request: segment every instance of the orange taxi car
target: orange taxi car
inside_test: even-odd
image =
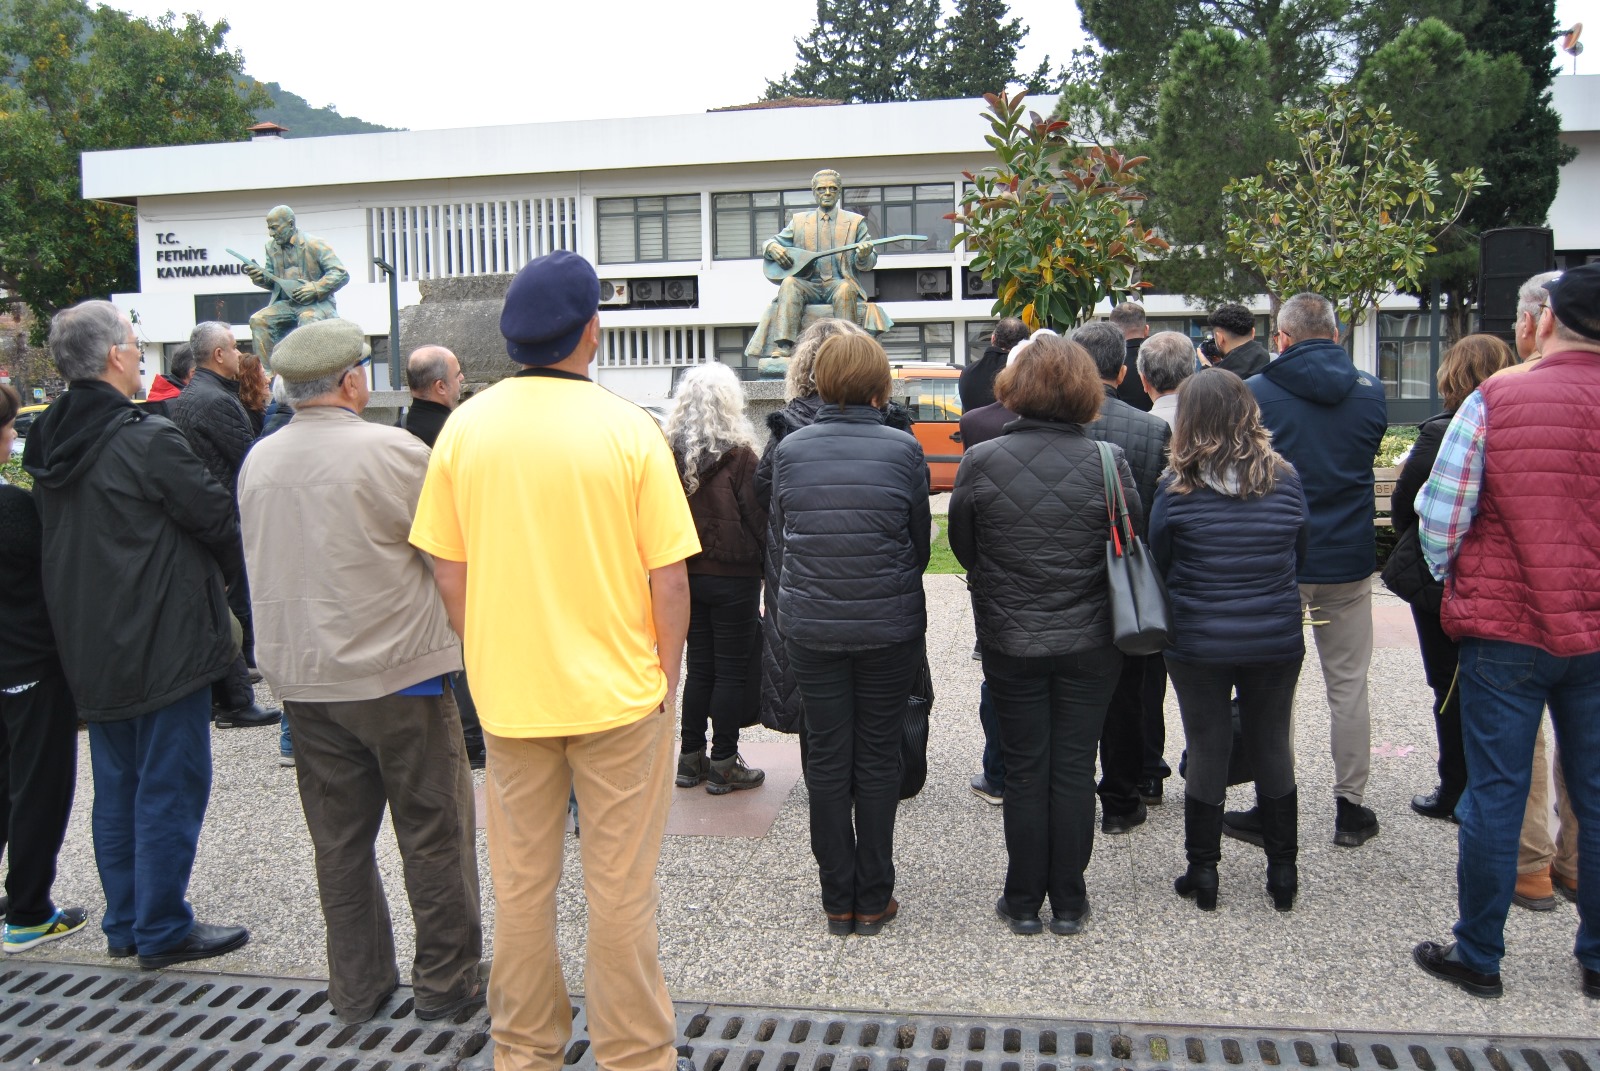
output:
[[[940,363],[906,362],[892,365],[891,399],[907,408],[913,421],[913,433],[924,450],[929,470],[931,492],[936,493],[951,491],[963,452],[959,425],[962,409],[958,388],[961,367]]]

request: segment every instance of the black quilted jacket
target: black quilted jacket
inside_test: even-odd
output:
[[[956,476],[948,520],[951,548],[967,570],[980,646],[1019,658],[1059,656],[1112,645],[1105,573],[1105,549],[1109,532],[1099,451],[1082,426],[1022,418],[1007,426],[1004,435],[967,451]],[[1133,486],[1133,474],[1119,448],[1111,446],[1134,524],[1142,528],[1144,517]]]
[[[181,394],[167,402],[168,416],[184,434],[193,450],[216,480],[236,496],[238,474],[246,454],[255,437],[254,425],[239,399],[237,383],[225,379],[207,368],[197,369],[190,384]]]
[[[1140,506],[1136,511],[1135,530],[1142,537],[1146,531],[1142,515],[1147,515],[1154,498],[1158,481],[1166,465],[1171,433],[1170,425],[1159,417],[1140,411],[1117,397],[1115,388],[1107,385],[1099,419],[1083,428],[1089,438],[1110,443],[1121,448],[1132,471]],[[1129,504],[1132,510],[1133,502],[1130,497]]]
[[[922,575],[930,557],[929,476],[921,447],[910,434],[884,426],[884,414],[868,406],[828,406],[822,408],[815,423],[786,437],[773,452],[770,516],[781,533],[782,550],[777,608],[784,640],[819,649],[861,649],[906,643],[924,636],[926,620]]]

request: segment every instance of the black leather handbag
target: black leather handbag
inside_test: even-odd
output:
[[[1134,533],[1123,490],[1109,445],[1095,442],[1100,454],[1110,534],[1105,552],[1110,612],[1114,645],[1125,654],[1140,656],[1159,653],[1167,646],[1170,629],[1170,613],[1163,581],[1145,545]]]
[[[934,697],[931,668],[924,648],[920,661],[920,669],[908,700],[901,745],[901,775],[899,799],[906,800],[918,795],[924,786],[927,775],[927,748],[930,712]]]
[[[1400,535],[1389,556],[1381,575],[1384,586],[1408,603],[1437,616],[1441,610],[1444,588],[1444,583],[1434,578],[1421,551],[1418,525],[1413,525]]]

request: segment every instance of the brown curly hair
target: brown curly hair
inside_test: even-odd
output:
[[[1479,333],[1464,336],[1448,349],[1441,358],[1436,379],[1440,396],[1448,410],[1455,411],[1479,385],[1497,372],[1517,363],[1516,356],[1509,345],[1497,336]]]
[[[249,410],[256,413],[264,413],[270,401],[270,382],[264,370],[259,357],[252,353],[242,354],[239,377],[239,395],[241,403]]]

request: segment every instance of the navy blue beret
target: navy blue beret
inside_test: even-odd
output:
[[[499,326],[512,360],[525,365],[542,366],[557,363],[575,351],[586,327],[598,312],[599,282],[595,270],[585,258],[571,251],[559,250],[530,261],[515,276],[507,291]]]

